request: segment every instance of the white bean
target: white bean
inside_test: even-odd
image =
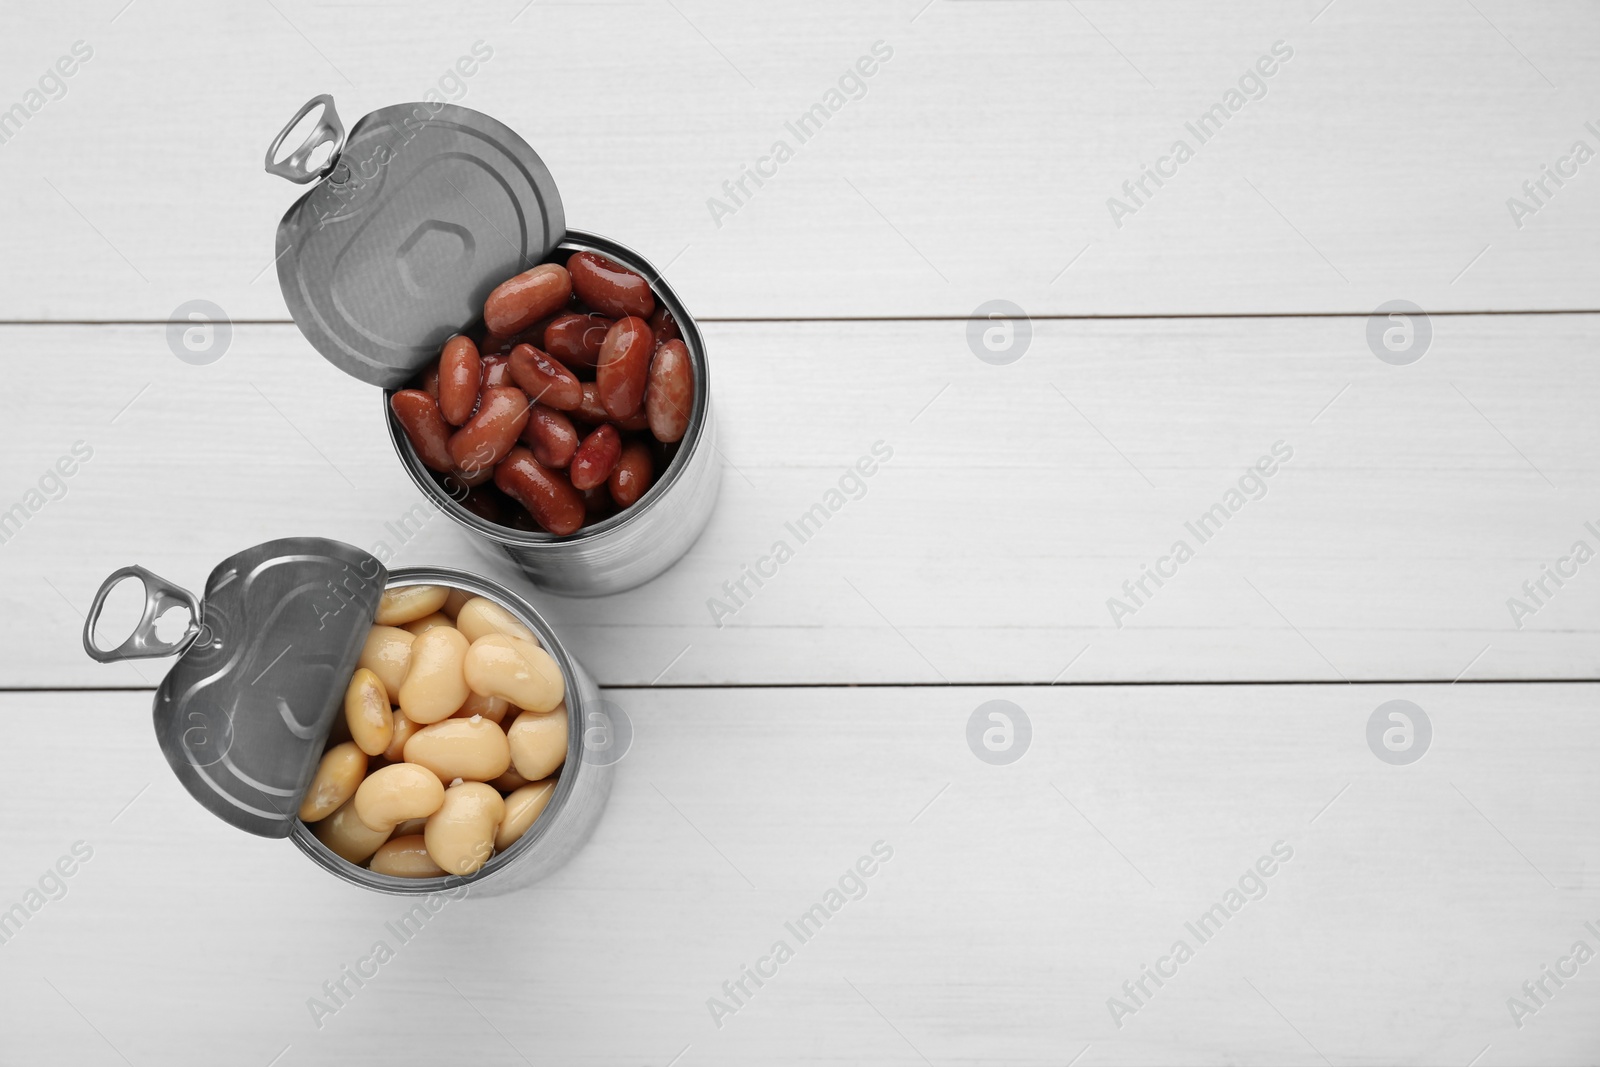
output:
[[[505,798],[505,814],[496,832],[494,845],[497,851],[503,851],[521,837],[532,825],[549,803],[556,785],[556,779],[552,778],[522,786]]]
[[[505,802],[496,789],[482,782],[466,782],[446,790],[441,807],[428,819],[424,834],[427,852],[442,869],[453,875],[468,875],[479,871],[492,855],[495,833],[505,813]]]
[[[546,712],[556,707],[564,699],[564,678],[552,657],[536,644],[513,637],[490,633],[473,641],[465,656],[463,667],[466,683],[473,691],[485,696],[498,696],[525,710]]]

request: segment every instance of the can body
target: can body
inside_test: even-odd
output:
[[[612,762],[586,751],[586,728],[594,715],[603,715],[598,687],[566,649],[550,626],[526,600],[496,582],[455,569],[420,567],[391,572],[387,587],[423,584],[443,585],[481,595],[501,605],[532,631],[563,672],[568,720],[568,751],[550,802],[524,836],[473,875],[408,878],[379,874],[343,860],[319,841],[306,824],[297,821],[290,838],[319,866],[345,881],[385,894],[419,896],[466,887],[466,896],[495,895],[530,885],[564,865],[588,841],[609,796],[613,772]]]
[[[569,231],[557,247],[562,252],[595,251],[649,278],[659,304],[665,305],[676,320],[695,374],[695,399],[689,426],[669,467],[639,502],[604,520],[566,536],[522,531],[490,523],[462,506],[421,463],[384,396],[385,412],[392,442],[404,466],[421,491],[452,520],[476,534],[500,545],[532,581],[551,592],[572,596],[598,596],[622,591],[646,582],[666,570],[690,548],[710,519],[721,481],[705,345],[697,325],[653,267],[631,250],[599,236]]]

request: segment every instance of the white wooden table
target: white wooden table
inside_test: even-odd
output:
[[[1600,9],[1578,0],[1252,2],[927,0],[759,5],[703,0],[475,5],[101,0],[12,12],[4,37],[0,143],[5,255],[0,273],[0,507],[27,513],[3,543],[0,913],[20,902],[29,918],[0,945],[0,1064],[446,1063],[1587,1064],[1600,1059],[1600,645],[1600,562],[1569,562],[1576,541],[1600,552],[1599,161],[1576,162],[1574,141],[1600,152]],[[386,528],[420,499],[392,457],[375,393],[322,362],[289,322],[271,265],[274,227],[297,191],[260,170],[266,142],[307,97],[332,91],[346,118],[434,90],[501,118],[533,142],[560,182],[570,224],[626,242],[662,266],[706,328],[726,465],[718,514],[692,553],[658,581],[617,598],[537,601],[636,728],[605,819],[577,861],[524,894],[450,905],[319,1026],[307,1006],[406,909],[327,878],[291,847],[234,833],[190,802],[157,753],[147,711],[162,662],[100,667],[81,654],[81,616],[103,576],[132,561],[194,588],[223,556],[276,535],[317,534],[518,581],[508,564],[438,519],[400,548]],[[709,604],[879,441],[894,455],[734,616],[719,620]],[[168,349],[167,319],[194,298],[215,302],[233,322],[223,358],[193,367]],[[992,766],[968,748],[968,719],[989,700],[1011,701],[1032,724],[1024,757]],[[1423,758],[1395,766],[1368,744],[1368,720],[1389,700],[1413,701],[1432,728]],[[1024,308],[1029,347],[1005,366],[978,359],[968,319],[991,299]],[[1374,309],[1399,299],[1428,310],[1407,320],[1426,353],[1404,366],[1380,360],[1368,340]],[[875,847],[891,853],[813,939],[787,929]],[[1205,540],[1187,530],[1278,444],[1293,454]],[[879,43],[890,52],[803,144],[788,128]],[[735,202],[722,190],[782,139],[793,155]],[[794,951],[762,986],[726,992],[782,940]],[[93,454],[59,485],[43,476],[76,446]],[[1216,104],[1226,121],[1203,142],[1188,128]],[[479,41],[491,54],[466,78],[448,74]]]

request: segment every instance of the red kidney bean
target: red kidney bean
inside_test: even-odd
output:
[[[522,441],[530,446],[536,459],[544,466],[557,469],[567,468],[579,446],[580,438],[570,419],[561,412],[542,404],[534,404],[529,421],[521,436]]]
[[[439,365],[436,361],[414,379],[409,388],[426,392],[437,400],[439,394],[439,384],[440,380]]]
[[[482,381],[482,363],[476,346],[471,339],[463,335],[458,335],[446,341],[438,365],[440,410],[448,424],[459,426],[468,421],[476,404]]]
[[[577,418],[594,426],[609,420],[609,416],[599,398],[598,385],[594,382],[582,382],[582,399],[579,406],[572,414]]]
[[[681,340],[669,340],[658,348],[650,364],[645,406],[650,430],[660,442],[669,443],[680,441],[688,426],[693,405],[694,393],[693,369],[687,348]]]
[[[450,438],[449,449],[457,469],[468,476],[500,463],[516,444],[519,435],[528,421],[530,404],[519,388],[493,388],[484,390],[478,410],[467,423]]]
[[[653,478],[653,465],[649,445],[639,441],[632,441],[625,445],[618,461],[608,478],[608,485],[611,496],[620,509],[630,507],[649,489]]]
[[[654,348],[653,336],[646,321],[636,316],[628,316],[617,321],[608,331],[600,353],[596,377],[601,402],[608,414],[615,418],[627,417],[640,407],[646,390],[650,358]]]
[[[655,301],[648,282],[639,274],[597,253],[583,251],[572,254],[567,264],[573,292],[595,310],[614,318],[626,316],[649,316],[655,308]]]
[[[527,510],[539,524],[552,534],[562,535],[573,533],[582,526],[585,516],[584,500],[562,473],[542,466],[528,449],[516,446],[496,468],[495,483],[498,488]]]
[[[425,467],[443,473],[451,471],[455,465],[448,445],[451,429],[440,412],[437,401],[426,392],[419,389],[409,389],[395,392],[390,400],[391,407],[418,457]]]
[[[572,368],[592,370],[596,367],[600,350],[612,320],[597,314],[567,313],[552,319],[543,334],[543,344],[545,351]]]
[[[583,440],[571,461],[570,470],[571,483],[575,489],[584,490],[601,485],[606,482],[622,453],[622,439],[616,427],[608,423],[598,427]]]
[[[509,337],[562,309],[571,295],[572,285],[569,272],[558,264],[541,264],[499,285],[491,293],[484,304],[484,323],[490,333]]]
[[[662,304],[650,317],[649,322],[655,340],[658,346],[668,340],[676,340],[681,339],[681,333],[677,324],[670,311]]]
[[[582,403],[582,385],[571,371],[544,352],[528,344],[519,344],[510,353],[510,373],[516,384],[534,401],[561,410],[574,410]]]
[[[514,384],[510,373],[509,356],[496,354],[482,357],[482,389],[509,387]]]

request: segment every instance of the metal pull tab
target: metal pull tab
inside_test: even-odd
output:
[[[309,183],[329,172],[336,163],[345,141],[346,130],[338,115],[331,94],[321,94],[308,101],[275,137],[265,156],[265,171],[299,184]],[[275,162],[275,157],[289,134],[308,114],[320,105],[323,109],[319,121],[298,149],[282,160]],[[327,157],[320,165],[313,167],[309,161],[320,147],[331,142],[332,147]]]
[[[139,565],[123,567],[108,577],[98,590],[85,622],[83,641],[85,651],[94,659],[103,663],[127,659],[163,657],[183,652],[202,630],[200,601],[191,593]],[[99,648],[94,641],[94,631],[107,597],[115,587],[128,577],[138,577],[144,586],[146,600],[141,617],[132,634],[118,647],[108,650]],[[156,634],[155,621],[173,607],[186,607],[191,615],[184,634],[174,642],[163,641]]]

